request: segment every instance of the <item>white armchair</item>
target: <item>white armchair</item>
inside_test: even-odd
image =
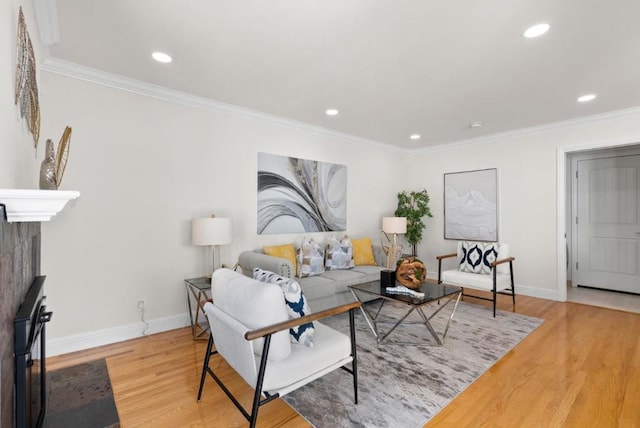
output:
[[[492,292],[492,299],[476,295],[467,294],[463,292],[463,296],[492,301],[493,305],[493,316],[496,316],[496,308],[497,294],[511,294],[514,307],[516,294],[513,276],[513,265],[514,257],[509,256],[509,245],[502,243],[478,243],[466,241],[458,241],[457,252],[438,256],[438,282],[467,288]],[[456,257],[457,264],[456,269],[442,271],[442,264],[443,260]]]
[[[259,407],[300,387],[338,368],[342,368],[353,375],[354,399],[357,404],[357,365],[354,320],[354,311],[360,306],[360,302],[336,298],[335,303],[315,313],[291,320],[287,314],[283,293],[279,285],[260,282],[227,269],[218,269],[212,277],[212,303],[207,303],[204,308],[211,328],[211,332],[203,364],[198,396],[200,402],[207,373],[214,379],[250,423],[250,428],[255,426]],[[209,365],[210,358],[217,353],[255,390],[251,413],[244,409]],[[289,340],[289,329],[312,321],[315,327],[313,348]],[[318,322],[319,319],[349,311],[350,337]]]

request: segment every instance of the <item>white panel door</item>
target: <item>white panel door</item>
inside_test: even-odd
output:
[[[577,199],[577,285],[637,293],[640,292],[640,155],[634,155],[578,161]]]

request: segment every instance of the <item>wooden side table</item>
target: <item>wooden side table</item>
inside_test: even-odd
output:
[[[208,340],[209,326],[204,309],[204,305],[211,299],[211,278],[199,277],[197,278],[185,279],[186,294],[189,313],[193,337],[194,340]],[[195,302],[195,305],[192,305],[192,298]]]

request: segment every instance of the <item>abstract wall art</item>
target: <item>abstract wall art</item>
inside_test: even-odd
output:
[[[257,234],[297,233],[308,232],[342,231],[346,230],[347,166],[263,153],[258,153],[258,163],[257,222]]]
[[[444,174],[444,195],[445,239],[484,241],[498,241],[497,220],[497,169],[487,169]]]

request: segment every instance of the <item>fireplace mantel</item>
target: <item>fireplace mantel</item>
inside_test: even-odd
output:
[[[6,216],[8,222],[41,222],[48,221],[62,210],[68,201],[78,198],[81,192],[75,191],[47,190],[25,189],[0,189],[0,204],[4,204]]]

